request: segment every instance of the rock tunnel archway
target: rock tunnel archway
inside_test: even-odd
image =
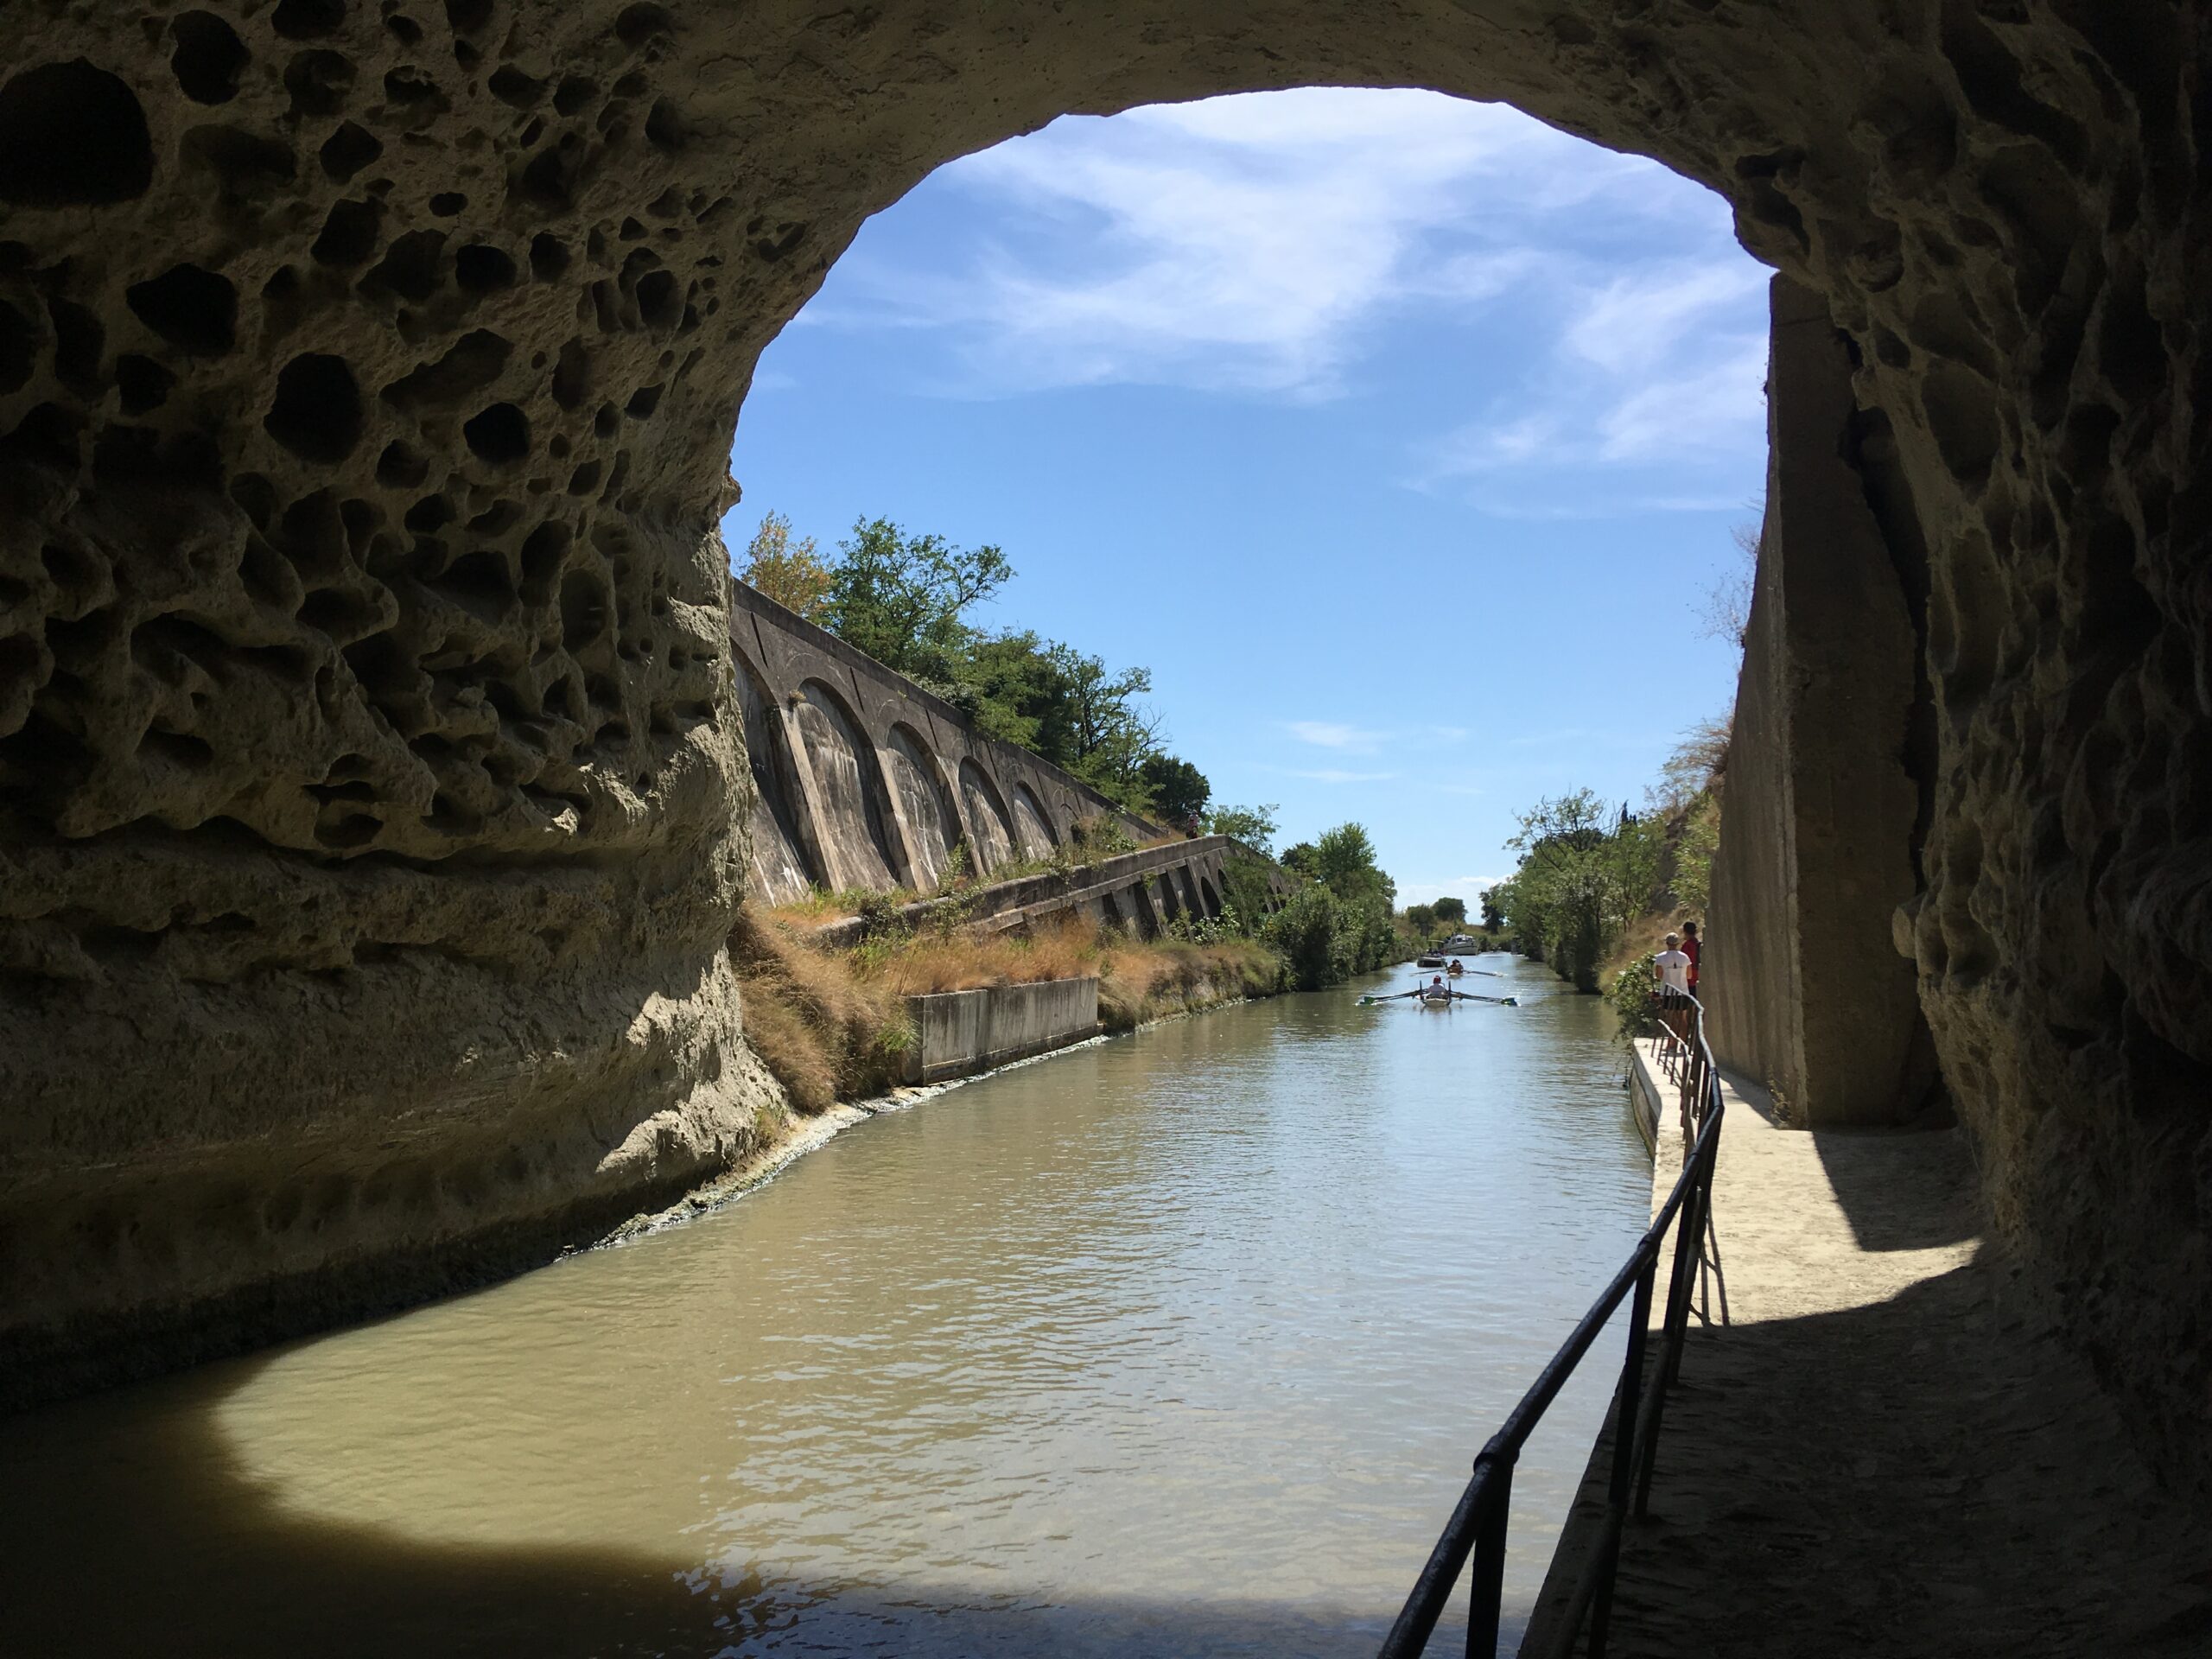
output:
[[[1346,10],[1300,0],[1054,8],[1039,0],[883,13],[688,3],[327,0],[254,9],[213,1],[179,13],[42,10],[20,17],[0,105],[0,792],[7,815],[8,1066],[26,1105],[0,1141],[16,1352],[87,1354],[104,1320],[213,1342],[229,1297],[296,1284],[302,1309],[405,1293],[385,1259],[450,1257],[680,1185],[741,1147],[754,1091],[721,945],[743,875],[743,722],[723,635],[725,456],[752,363],[868,216],[944,161],[1069,112],[1297,84],[1410,85],[1508,102],[1596,141],[1651,155],[1725,194],[1751,251],[1820,295],[1851,346],[1859,406],[1881,413],[1928,551],[1924,627],[1936,756],[1917,895],[1899,922],[1953,1095],[1984,1146],[1998,1216],[2078,1283],[2075,1332],[2143,1384],[2142,1409],[2177,1435],[2190,1424],[2173,1356],[2207,1351],[2202,1165],[2212,1019],[2204,445],[2194,416],[2207,386],[2202,21],[2154,0],[2023,0],[2023,4],[1413,0]],[[435,1155],[449,1113],[518,1141],[600,1147],[507,1179],[472,1215],[391,1196],[346,1198],[311,1230],[279,1206],[181,1252],[129,1243],[134,1182],[232,1179],[233,1149],[276,1136],[370,1194],[404,1101],[411,1154]]]

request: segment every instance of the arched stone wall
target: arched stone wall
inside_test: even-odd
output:
[[[8,855],[6,1060],[22,1109],[0,1141],[0,1207],[61,1204],[90,1170],[222,1169],[248,1145],[375,1166],[396,1113],[435,1122],[441,1101],[530,1139],[563,1056],[594,1055],[594,1122],[636,1155],[573,1163],[465,1217],[364,1219],[358,1252],[455,1249],[485,1227],[678,1179],[725,1154],[752,1103],[696,1057],[741,1052],[721,942],[746,867],[741,718],[723,644],[728,433],[757,357],[860,226],[942,162],[1070,111],[1294,84],[1416,85],[1511,102],[1566,129],[1656,156],[1728,197],[1748,247],[1824,298],[1853,347],[1857,404],[1879,415],[1928,552],[1924,639],[1936,736],[1929,821],[1901,930],[1953,1096],[1980,1143],[1995,1214],[2070,1284],[2074,1327],[2171,1435],[2200,1426],[2212,1292],[2204,1230],[2212,1020],[2212,868],[2202,779],[2212,748],[2212,604],[2199,405],[2207,384],[2202,13],[2156,0],[1887,1],[1422,0],[954,4],[887,12],[636,1],[208,4],[188,17],[106,7],[18,9],[0,91],[0,782]],[[54,1278],[16,1229],[19,1327],[43,1330],[323,1270],[327,1233],[209,1248],[194,1274],[133,1275],[119,1255]]]
[[[741,583],[733,583],[730,623],[733,652],[739,663],[758,662],[768,698],[797,708],[802,688],[813,683],[833,693],[852,731],[845,745],[859,764],[871,750],[885,783],[875,829],[852,814],[868,796],[823,788],[812,777],[797,777],[777,804],[798,830],[812,866],[849,868],[833,885],[882,887],[893,883],[871,874],[869,860],[837,859],[836,845],[867,841],[878,844],[884,869],[898,873],[898,883],[927,890],[949,872],[950,849],[965,837],[985,873],[1004,863],[1018,845],[1027,856],[1052,850],[1059,827],[1091,816],[1116,816],[1140,839],[1156,833],[1155,826],[1119,810],[1094,790],[1033,754],[983,735],[953,706]],[[1026,794],[1026,826],[1010,804]]]

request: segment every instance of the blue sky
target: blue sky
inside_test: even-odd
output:
[[[1516,815],[1539,798],[1583,785],[1634,802],[1681,729],[1728,706],[1737,652],[1700,632],[1703,595],[1740,566],[1729,529],[1755,517],[1764,474],[1765,271],[1738,248],[1720,199],[1653,163],[1570,139],[1511,110],[1414,92],[1309,89],[1075,118],[946,166],[867,226],[815,299],[766,353],[742,411],[731,464],[745,495],[723,527],[737,558],[766,510],[831,548],[862,515],[1004,549],[1018,574],[979,621],[1038,629],[1109,660],[1149,665],[1175,749],[1210,776],[1217,802],[1280,804],[1284,845],[1349,818],[1368,825],[1405,902],[1459,893],[1510,870]]]

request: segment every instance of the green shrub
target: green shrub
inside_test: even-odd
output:
[[[1649,1035],[1657,1028],[1660,978],[1654,960],[1645,956],[1632,962],[1618,975],[1605,998],[1619,1018],[1621,1034],[1628,1039]]]

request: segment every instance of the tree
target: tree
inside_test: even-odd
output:
[[[1313,859],[1315,877],[1331,888],[1339,899],[1353,903],[1379,898],[1387,905],[1395,896],[1395,883],[1377,868],[1371,840],[1363,825],[1348,822],[1323,833],[1314,844]]]
[[[1310,884],[1302,887],[1268,921],[1264,937],[1287,963],[1293,984],[1300,990],[1318,989],[1340,982],[1353,971],[1340,904],[1325,887]]]
[[[1279,830],[1276,816],[1280,809],[1276,804],[1266,804],[1252,807],[1217,807],[1208,815],[1206,827],[1210,834],[1225,836],[1236,839],[1261,855],[1271,856],[1274,838]]]
[[[1141,813],[1149,810],[1148,792],[1141,775],[1144,762],[1159,750],[1165,721],[1135,700],[1152,690],[1149,669],[1136,666],[1114,674],[1101,659],[1058,643],[1047,647],[1046,657],[1058,676],[1071,728],[1068,738],[1071,759],[1061,762],[1071,772],[1121,804]]]
[[[1483,930],[1488,933],[1497,933],[1506,925],[1503,897],[1510,885],[1508,881],[1484,890],[1479,894]]]
[[[1525,854],[1548,842],[1556,842],[1585,851],[1603,842],[1611,806],[1586,787],[1556,798],[1546,798],[1520,818],[1520,831],[1505,844]]]
[[[1195,830],[1199,826],[1211,794],[1210,782],[1193,765],[1177,757],[1160,753],[1147,757],[1139,768],[1139,778],[1148,791],[1155,814],[1166,822]]]
[[[1118,804],[1140,815],[1154,810],[1145,767],[1160,754],[1161,719],[1137,699],[1151,689],[1150,671],[1142,667],[1111,671],[1102,659],[1027,632],[969,637],[963,657],[947,666],[948,695],[986,734],[1021,746],[1080,778]],[[1181,787],[1207,788],[1203,775],[1192,767]]]
[[[1763,524],[1755,521],[1732,526],[1730,534],[1738,556],[1713,583],[1697,609],[1703,635],[1731,642],[1740,650],[1746,645],[1759,553],[1763,540]]]
[[[1455,897],[1446,896],[1436,899],[1432,907],[1436,919],[1440,923],[1454,926],[1464,925],[1467,917],[1467,906],[1464,900]]]
[[[749,543],[742,581],[804,620],[820,624],[825,619],[834,578],[830,569],[818,556],[815,538],[809,537],[795,543],[791,539],[791,523],[787,516],[770,512]]]
[[[1319,880],[1319,874],[1316,849],[1311,842],[1301,842],[1288,848],[1281,854],[1279,861],[1285,868],[1310,880]]]
[[[1484,903],[1500,909],[1525,954],[1541,958],[1586,992],[1597,990],[1599,964],[1627,922],[1655,893],[1664,842],[1664,827],[1656,817],[1631,818],[1586,789],[1541,802],[1522,817],[1520,832],[1510,843],[1523,855],[1513,877],[1490,890]]]
[[[888,667],[938,687],[954,682],[975,641],[975,632],[963,621],[966,609],[995,593],[1014,573],[1002,553],[995,545],[962,550],[936,534],[908,535],[887,519],[858,520],[851,537],[842,543],[826,605],[827,625],[841,638]]]
[[[1660,782],[1645,790],[1646,809],[1669,819],[1688,810],[1702,793],[1719,793],[1724,783],[1732,730],[1732,708],[1728,713],[1698,723],[1684,731],[1662,767]]]
[[[1438,918],[1433,906],[1426,905],[1414,905],[1405,910],[1404,916],[1408,925],[1416,938],[1424,941],[1429,939],[1437,930]]]

